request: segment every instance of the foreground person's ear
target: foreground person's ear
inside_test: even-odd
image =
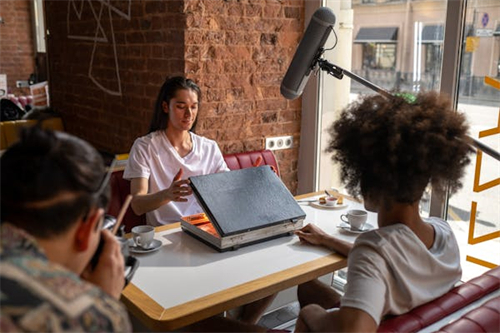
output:
[[[76,233],[76,237],[75,241],[77,250],[82,252],[87,250],[90,242],[91,236],[96,232],[100,232],[102,218],[104,214],[104,209],[100,208],[91,211],[88,215],[86,219],[82,218],[78,224],[78,227]]]

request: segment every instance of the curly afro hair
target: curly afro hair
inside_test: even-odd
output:
[[[367,96],[353,103],[343,110],[339,119],[332,124],[328,131],[331,136],[326,152],[333,153],[332,160],[340,163],[342,180],[348,192],[356,197],[360,195],[367,196],[376,204],[380,204],[379,199],[385,202],[412,203],[418,201],[429,183],[436,189],[444,189],[447,185],[452,193],[462,187],[461,179],[465,167],[470,161],[468,155],[472,150],[467,144],[465,138],[468,128],[464,115],[452,110],[450,100],[434,92],[420,92],[411,104],[404,97],[398,96],[388,99],[380,95]]]

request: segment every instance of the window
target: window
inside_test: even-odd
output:
[[[463,46],[457,92],[457,109],[465,114],[470,124],[470,135],[495,150],[500,151],[500,89],[500,80],[496,77],[499,73],[499,41],[493,34],[485,33],[499,28],[495,24],[500,18],[500,3],[496,3],[494,11],[483,2],[467,2],[462,44]],[[467,168],[462,189],[447,201],[446,217],[454,231],[460,246],[464,279],[468,279],[500,264],[499,260],[500,246],[500,210],[498,205],[500,198],[500,162],[483,153],[471,156],[472,163]],[[485,12],[489,12],[489,20],[483,20]],[[478,35],[476,30],[481,30],[483,34]]]
[[[363,62],[362,69],[387,69],[392,70],[395,68],[396,60],[396,46],[393,44],[380,44],[365,43],[363,46]]]
[[[375,2],[369,6],[363,6],[362,1],[336,0],[324,0],[324,5],[331,7],[337,16],[335,27],[338,38],[338,46],[331,52],[326,52],[325,57],[331,62],[387,90],[395,89],[418,91],[422,89],[440,90],[458,96],[456,108],[466,114],[471,125],[471,136],[496,150],[500,151],[500,90],[496,87],[500,86],[500,3],[475,1],[467,4],[450,0],[430,0],[394,2],[389,9],[387,3]],[[444,207],[441,216],[449,221],[457,237],[461,251],[464,281],[476,276],[487,269],[500,264],[500,211],[498,204],[500,197],[500,162],[484,154],[472,155],[472,163],[466,171],[463,190],[448,199],[432,194],[432,200],[427,192],[421,204],[422,215],[436,214],[436,206]],[[336,167],[331,162],[330,155],[323,152],[328,139],[325,130],[347,104],[360,94],[375,93],[354,80],[346,78],[338,80],[320,72],[318,93],[306,92],[303,102],[304,110],[315,106],[307,101],[315,99],[320,111],[313,128],[304,128],[303,133],[318,133],[316,138],[301,138],[301,152],[312,152],[307,163],[314,159],[316,172],[306,191],[334,188],[342,190]],[[458,52],[446,48],[455,35],[464,37],[457,42],[464,47],[458,66],[453,56],[448,56],[444,64],[443,56]],[[324,48],[334,45],[334,37],[330,37]],[[456,17],[450,22],[443,21],[450,13]],[[489,21],[484,19],[485,12],[489,12]],[[468,7],[461,12],[461,5]],[[299,178],[299,192],[302,187]],[[386,26],[378,26],[382,21]],[[455,5],[448,8],[449,2]],[[452,37],[445,40],[444,35]],[[457,69],[460,74],[455,78]]]

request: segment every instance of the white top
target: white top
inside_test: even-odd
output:
[[[383,315],[388,314],[400,315],[449,291],[461,277],[460,258],[458,244],[450,227],[446,221],[434,217],[425,220],[435,229],[435,239],[433,245],[429,250],[405,224],[397,224],[385,227],[360,235],[356,240],[353,248],[348,257],[348,273],[345,293],[341,300],[341,306],[353,307],[364,311],[371,315],[378,325]]]
[[[220,172],[229,171],[222,154],[216,142],[190,132],[193,145],[191,152],[184,157],[180,156],[168,139],[164,130],[160,130],[136,139],[130,152],[128,162],[124,172],[124,179],[147,178],[149,182],[148,193],[154,193],[170,187],[174,177],[181,167],[183,170],[183,178]],[[148,224],[156,226],[179,221],[181,217],[203,212],[195,197],[190,195],[187,202],[170,202],[153,211],[146,213],[146,219]]]

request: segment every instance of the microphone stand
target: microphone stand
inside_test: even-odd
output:
[[[387,98],[391,98],[394,97],[390,92],[376,85],[357,75],[338,66],[331,63],[324,59],[320,58],[316,61],[320,69],[325,71],[329,74],[340,80],[342,79],[344,75],[349,77],[380,94]],[[500,161],[500,153],[492,148],[477,140],[473,138],[466,134],[466,139],[465,141],[468,145],[477,149]]]

